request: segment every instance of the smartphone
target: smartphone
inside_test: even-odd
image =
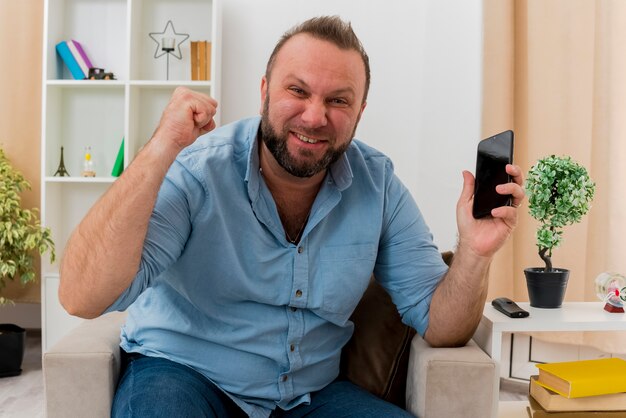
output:
[[[477,152],[476,173],[473,207],[473,216],[477,219],[490,215],[492,209],[511,204],[511,195],[501,195],[496,192],[496,186],[510,182],[511,178],[506,172],[505,168],[507,164],[512,164],[513,160],[513,153],[514,135],[513,131],[509,130],[479,141]]]

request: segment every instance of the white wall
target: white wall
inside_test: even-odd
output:
[[[259,113],[259,87],[267,59],[280,35],[291,26],[313,16],[327,14],[337,14],[351,22],[370,57],[372,78],[368,104],[356,136],[393,158],[397,173],[414,196],[435,236],[435,240],[442,250],[452,249],[456,241],[455,207],[462,184],[461,170],[466,169],[474,172],[476,143],[480,140],[482,72],[482,0],[395,0],[386,2],[363,0],[223,0],[222,124]]]

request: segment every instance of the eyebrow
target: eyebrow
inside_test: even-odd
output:
[[[351,87],[343,87],[345,88],[340,88],[331,92],[330,94],[331,96],[345,94],[347,93],[356,96],[356,94],[355,90]],[[307,88],[309,88],[309,85],[302,79],[294,75],[290,75],[285,78],[287,82],[288,82],[293,79],[294,80],[302,85]]]

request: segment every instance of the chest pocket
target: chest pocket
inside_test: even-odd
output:
[[[367,287],[374,268],[377,253],[375,244],[354,244],[356,245],[332,246],[322,248],[320,252],[320,270],[322,276],[323,290],[322,309],[329,314],[336,323],[344,323],[350,316],[356,307]]]

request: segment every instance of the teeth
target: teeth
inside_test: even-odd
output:
[[[296,134],[296,135],[301,141],[309,143],[314,144],[320,141],[316,140],[307,137],[300,134]]]

